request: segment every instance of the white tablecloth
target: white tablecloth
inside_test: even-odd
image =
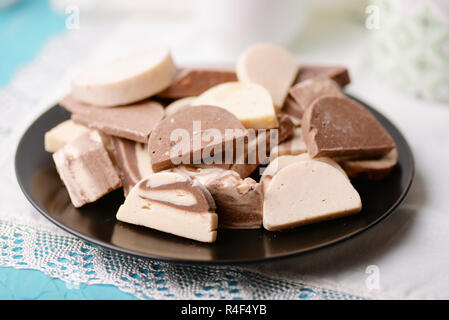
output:
[[[369,64],[365,31],[349,26],[339,41],[315,42],[305,37],[304,43],[298,44],[295,49],[300,61],[323,63],[345,64],[350,68],[352,81],[348,91],[372,105],[391,119],[404,134],[412,148],[416,162],[416,178],[409,195],[403,205],[389,218],[363,234],[344,243],[290,259],[254,265],[243,266],[247,270],[323,288],[344,292],[356,296],[379,298],[449,298],[449,251],[446,246],[449,241],[449,207],[447,199],[449,192],[449,106],[416,99],[402,94],[388,87],[383,79],[376,76]],[[36,60],[17,75],[8,87],[0,90],[0,101],[3,114],[0,125],[0,135],[7,138],[0,140],[0,147],[7,151],[0,154],[0,191],[2,195],[0,206],[0,220],[24,225],[58,234],[65,234],[45,220],[27,204],[15,181],[12,163],[16,142],[25,129],[37,115],[47,108],[68,90],[70,77],[78,70],[90,63],[162,42],[171,46],[176,61],[181,64],[195,62],[225,62],[234,60],[224,52],[218,53],[207,49],[207,45],[196,46],[193,31],[181,22],[177,23],[126,21],[116,27],[110,23],[83,24],[80,30],[71,30],[50,41]],[[367,273],[367,269],[378,271],[379,289],[367,285],[372,274]]]

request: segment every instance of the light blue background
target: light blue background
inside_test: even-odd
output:
[[[74,287],[67,284],[63,281],[58,279],[53,279],[47,276],[42,272],[34,270],[19,270],[12,268],[0,268],[0,299],[5,299],[9,300],[14,299],[39,300],[58,299],[84,300],[87,299],[105,299],[110,300],[137,299],[133,296],[125,293],[113,286],[109,285],[88,285],[84,284]]]
[[[20,0],[17,4],[9,8],[0,10],[0,87],[6,86],[12,78],[17,70],[33,60],[39,52],[48,39],[56,34],[64,31],[65,25],[65,17],[52,12],[46,0]],[[0,299],[136,299],[132,295],[124,293],[114,286],[106,285],[81,285],[77,287],[71,287],[59,279],[52,279],[40,271],[30,270],[19,270],[12,268],[0,268]]]

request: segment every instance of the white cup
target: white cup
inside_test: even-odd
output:
[[[234,59],[246,46],[258,42],[270,42],[285,46],[299,33],[305,21],[307,1],[289,0],[195,0],[193,14],[195,35],[204,49],[222,58]]]

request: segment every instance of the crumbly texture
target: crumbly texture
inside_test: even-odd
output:
[[[118,211],[117,216],[118,220],[129,223],[139,225],[191,239],[203,242],[215,242],[217,235],[218,218],[215,212],[215,203],[212,197],[205,187],[196,182],[193,182],[188,176],[183,174],[170,172],[161,172],[152,175],[142,180],[133,188],[123,204]]]
[[[94,202],[110,192],[121,187],[121,181],[103,144],[100,134],[96,131],[92,131],[81,136],[52,155],[60,177],[67,189],[74,207],[78,208],[90,203]]]
[[[221,228],[242,229],[256,229],[261,227],[262,223],[262,194],[260,184],[251,178],[242,179],[235,171],[218,168],[196,168],[182,166],[174,168],[174,172],[181,172],[187,174],[193,179],[198,181],[208,189],[215,201],[219,218],[219,225]]]

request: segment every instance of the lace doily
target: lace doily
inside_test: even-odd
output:
[[[71,236],[56,235],[49,232],[37,230],[33,228],[4,222],[0,222],[0,266],[11,266],[17,268],[30,268],[39,270],[50,276],[63,280],[75,287],[81,283],[114,285],[123,291],[142,299],[231,299],[235,300],[248,299],[360,299],[352,295],[267,276],[240,268],[191,265],[170,264],[123,254],[101,248]]]

